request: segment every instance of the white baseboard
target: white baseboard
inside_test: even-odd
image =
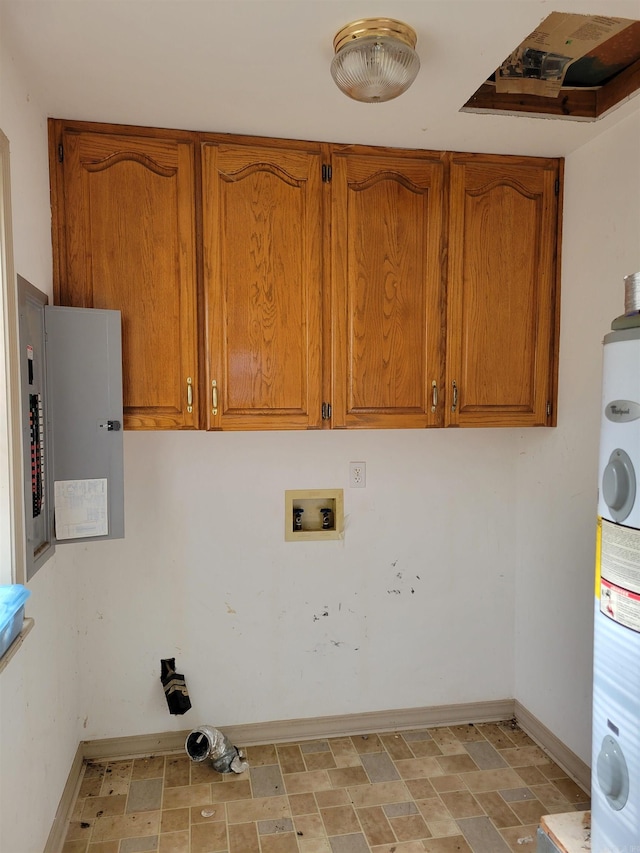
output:
[[[558,765],[587,793],[590,794],[591,786],[591,768],[574,753],[555,735],[520,703],[516,700],[514,704],[514,715],[519,725],[552,759]]]
[[[509,699],[484,702],[368,712],[353,714],[235,725],[221,727],[229,739],[239,747],[380,732],[397,731],[478,722],[489,722],[513,718],[514,712],[514,701]],[[148,755],[158,752],[183,751],[186,737],[191,729],[182,731],[88,741],[82,742],[83,754],[86,759],[100,760]],[[201,720],[194,725],[208,724],[216,726],[216,721]]]
[[[46,844],[43,853],[59,853],[63,846],[69,821],[82,778],[84,759],[82,744],[79,744],[74,758]]]
[[[224,726],[222,728],[229,740],[240,747],[381,732],[404,731],[421,728],[500,721],[515,718],[523,730],[587,793],[590,789],[590,768],[517,700],[506,699],[484,702],[435,706],[420,708],[378,711],[353,714]],[[79,744],[44,853],[58,853],[62,846],[68,821],[82,775],[83,761],[88,760],[110,760],[184,751],[186,738],[191,729],[176,731],[85,741]],[[199,721],[195,726],[204,724],[215,725],[215,721]]]

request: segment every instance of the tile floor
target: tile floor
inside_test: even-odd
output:
[[[250,769],[241,775],[215,773],[209,760],[194,764],[185,753],[86,764],[62,853],[339,853],[533,853],[540,816],[590,808],[587,795],[512,722],[432,728],[416,731],[333,738],[246,748]]]

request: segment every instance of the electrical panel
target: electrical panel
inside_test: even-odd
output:
[[[21,391],[27,581],[54,552],[56,543],[124,538],[124,488],[123,475],[121,317],[119,311],[48,306],[46,295],[18,275],[20,384]]]

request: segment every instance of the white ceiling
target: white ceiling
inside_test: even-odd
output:
[[[562,156],[581,146],[640,108],[638,95],[597,122],[459,113],[460,108],[507,55],[552,11],[599,14],[640,20],[640,0],[357,0],[0,0],[0,22],[3,43],[49,116],[140,125],[430,149]],[[329,71],[334,33],[351,20],[378,15],[399,18],[417,30],[421,70],[411,90],[386,104],[360,104],[349,99],[335,87]]]

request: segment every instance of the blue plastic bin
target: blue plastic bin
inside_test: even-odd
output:
[[[0,658],[2,658],[22,629],[24,617],[24,605],[31,592],[21,584],[0,586]]]

